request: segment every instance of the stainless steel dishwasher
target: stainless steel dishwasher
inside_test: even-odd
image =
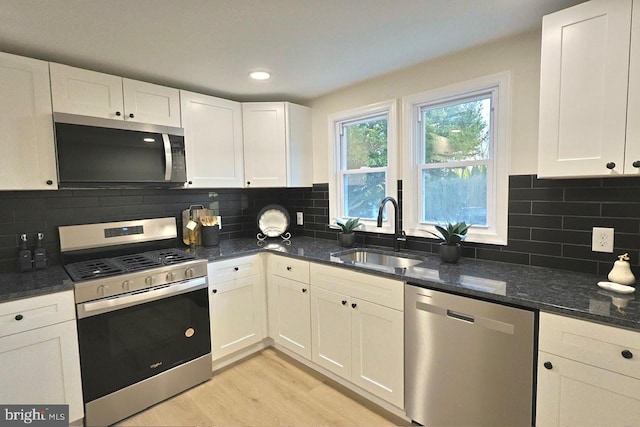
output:
[[[405,403],[407,417],[425,426],[533,426],[533,395],[535,312],[426,289],[407,284],[405,290]]]

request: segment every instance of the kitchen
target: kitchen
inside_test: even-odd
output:
[[[2,271],[13,271],[19,248],[17,238],[20,233],[28,233],[32,247],[34,233],[43,232],[50,265],[61,265],[57,226],[115,221],[139,218],[173,216],[192,204],[215,205],[223,219],[221,242],[255,237],[256,230],[255,218],[261,208],[269,203],[279,203],[292,213],[300,211],[304,212],[304,225],[291,225],[294,248],[296,235],[335,242],[335,232],[326,227],[333,217],[329,213],[329,177],[327,117],[336,112],[376,103],[389,98],[399,99],[417,92],[507,70],[512,73],[512,117],[509,192],[509,241],[507,246],[465,243],[463,262],[474,259],[505,262],[520,266],[527,265],[587,273],[604,280],[617,254],[628,252],[637,277],[639,228],[636,178],[538,179],[535,159],[538,155],[538,111],[540,68],[540,27],[538,29],[464,50],[386,74],[311,100],[307,105],[312,108],[313,180],[302,188],[209,188],[184,190],[122,189],[36,191],[0,191],[2,227]],[[615,254],[591,252],[591,227],[615,227]],[[357,233],[358,244],[392,246],[390,235],[376,232]],[[427,253],[436,252],[434,241],[410,237],[404,248]],[[637,330],[632,299],[625,313],[612,324]],[[604,298],[599,296],[595,299],[602,305]],[[546,298],[554,300],[551,290]],[[603,321],[596,315],[588,318]]]

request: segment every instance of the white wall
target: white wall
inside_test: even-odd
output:
[[[332,93],[311,101],[314,151],[314,183],[328,183],[328,115],[338,112],[390,99],[398,99],[399,115],[399,129],[402,122],[400,97],[511,69],[512,89],[511,165],[510,174],[532,174],[536,172],[537,162],[540,49],[541,31],[533,31],[510,38],[497,41],[447,56],[424,62]],[[406,143],[399,134],[399,145]]]

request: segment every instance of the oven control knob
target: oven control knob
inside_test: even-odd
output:
[[[155,277],[151,276],[149,276],[145,278],[145,284],[148,286],[153,286],[155,283]]]
[[[195,273],[194,269],[192,268],[187,268],[185,272],[185,277],[189,278],[193,278]]]
[[[99,285],[97,289],[97,294],[100,296],[105,296],[107,295],[108,287],[109,289],[108,285]]]
[[[122,289],[128,291],[132,290],[131,289],[131,283],[133,283],[129,280],[125,280],[122,284]]]
[[[169,272],[166,274],[166,278],[167,282],[170,282],[174,280],[175,276],[173,272]]]

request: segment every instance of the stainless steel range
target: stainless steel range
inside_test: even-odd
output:
[[[175,218],[153,219],[59,227],[62,254],[67,272],[75,284],[75,292],[86,425],[109,425],[211,378],[212,368],[207,277],[207,261],[181,250],[168,247],[176,243],[177,231]]]

